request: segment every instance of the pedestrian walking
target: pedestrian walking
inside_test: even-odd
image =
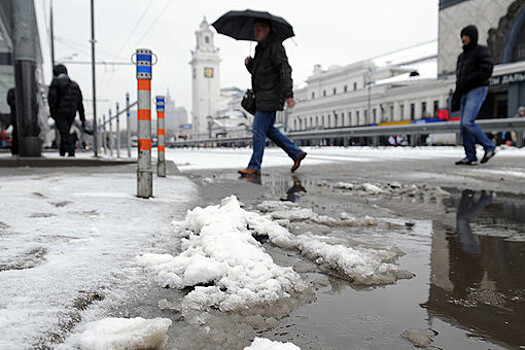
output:
[[[78,111],[82,126],[85,130],[86,124],[82,94],[78,84],[69,78],[66,67],[60,64],[53,67],[53,79],[49,89],[48,98],[51,116],[55,121],[56,126],[60,134],[59,154],[64,157],[67,152],[69,157],[75,157],[75,141],[70,133],[71,127]]]
[[[10,124],[12,127],[11,140],[12,138],[11,147],[11,153],[13,156],[18,154],[19,151],[17,122],[16,117],[16,105],[15,92],[15,88],[8,89],[7,98],[7,102],[9,106],[11,111],[10,116]]]
[[[477,143],[483,146],[485,153],[481,161],[483,165],[495,155],[495,146],[475,121],[486,97],[488,92],[489,79],[492,74],[494,64],[490,50],[485,46],[478,44],[478,31],[475,26],[470,25],[462,29],[460,36],[463,43],[463,51],[459,56],[457,61],[456,78],[456,89],[453,97],[452,106],[452,111],[460,110],[461,119],[460,128],[466,157],[454,164],[459,165],[477,165],[477,159],[475,145]]]
[[[254,58],[248,56],[245,60],[246,69],[251,73],[252,88],[255,95],[255,106],[256,110],[253,123],[253,152],[247,168],[237,171],[242,175],[259,175],[261,169],[263,156],[267,137],[286,152],[294,162],[291,171],[296,171],[307,154],[297,147],[289,138],[284,135],[274,126],[276,118],[276,111],[282,110],[285,102],[289,108],[293,108],[296,103],[293,96],[293,87],[291,75],[292,70],[289,64],[282,42],[272,31],[270,22],[262,19],[255,21],[253,28],[255,38],[258,43],[255,50]]]

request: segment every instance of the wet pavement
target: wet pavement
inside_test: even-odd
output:
[[[328,277],[327,283],[316,285],[315,301],[299,306],[288,315],[277,319],[277,325],[267,328],[252,328],[255,334],[275,340],[290,341],[304,349],[410,349],[415,345],[400,335],[409,329],[431,332],[432,336],[418,346],[430,349],[525,349],[525,199],[521,177],[510,178],[495,171],[481,171],[468,173],[463,169],[451,168],[455,176],[441,177],[439,161],[432,164],[413,164],[401,175],[392,176],[388,169],[372,175],[334,165],[312,166],[292,176],[283,168],[269,169],[259,178],[239,178],[233,171],[193,172],[188,175],[201,186],[201,195],[205,203],[212,204],[233,193],[249,208],[265,200],[290,201],[324,215],[337,216],[344,212],[357,216],[367,215],[399,224],[389,228],[325,229],[322,234],[333,236],[346,236],[362,242],[395,246],[407,253],[399,261],[400,267],[416,274],[415,278],[399,281],[392,285],[362,288],[326,271],[309,270],[304,274],[312,283],[322,275]],[[388,188],[389,184],[418,186],[418,191],[402,194],[391,192],[368,194],[344,188],[341,181],[358,187],[367,182]],[[283,253],[270,246],[265,247],[277,262],[293,265],[295,257],[278,260]],[[433,191],[438,186],[451,196],[436,196]],[[317,230],[321,228],[300,226],[297,230]],[[387,164],[386,169],[395,168],[395,164]],[[429,170],[436,176],[427,178]]]

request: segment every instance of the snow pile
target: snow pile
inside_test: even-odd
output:
[[[196,286],[184,299],[183,306],[193,309],[200,309],[213,306],[223,311],[230,311],[248,308],[256,304],[274,302],[282,298],[289,298],[291,293],[300,292],[307,287],[298,274],[291,268],[286,268],[276,265],[270,255],[267,254],[248,228],[251,216],[242,209],[236,198],[232,196],[223,200],[220,206],[198,207],[188,213],[184,221],[176,224],[177,228],[185,230],[186,237],[182,237],[182,253],[175,257],[170,255],[146,254],[138,257],[139,264],[157,272],[162,283],[179,289]],[[276,231],[276,235],[284,233]]]
[[[255,207],[260,211],[266,214],[271,219],[277,220],[285,226],[289,222],[300,221],[305,222],[305,221],[327,226],[331,227],[344,226],[374,226],[378,225],[378,221],[370,216],[366,216],[358,218],[353,217],[346,213],[341,213],[340,218],[335,218],[324,215],[319,215],[310,209],[301,207],[295,203],[284,201],[265,201]]]
[[[231,196],[223,200],[220,205],[203,208],[198,207],[188,212],[184,221],[175,223],[175,230],[182,233],[182,253],[175,257],[168,254],[147,254],[137,257],[138,264],[156,272],[162,285],[182,289],[189,287],[195,288],[184,298],[182,308],[184,314],[191,310],[202,310],[210,307],[225,311],[243,310],[259,304],[276,302],[293,294],[305,292],[307,287],[298,274],[291,268],[278,266],[254,237],[267,237],[273,245],[286,249],[296,249],[304,256],[321,266],[333,269],[343,277],[357,284],[369,285],[391,283],[401,278],[410,278],[414,275],[405,271],[399,271],[394,261],[404,253],[394,248],[379,247],[368,247],[355,243],[351,247],[340,242],[335,243],[326,238],[310,234],[296,236],[272,219],[272,211],[265,215],[244,210],[235,197]],[[261,207],[275,209],[277,213],[282,206],[292,208],[292,217],[304,217],[300,214],[294,215],[293,210],[303,214],[304,209],[280,202],[264,202]],[[319,216],[316,218],[313,212],[308,211],[309,218],[332,224],[345,220]]]
[[[245,347],[244,350],[299,350],[301,349],[292,343],[287,343],[275,342],[268,339],[256,337],[252,343],[250,347]]]
[[[394,263],[397,259],[403,253],[396,249],[369,248],[359,246],[353,247],[348,247],[338,244],[334,245],[323,241],[322,238],[311,235],[302,235],[298,237],[297,247],[304,256],[320,265],[331,268],[347,279],[356,284],[365,285],[372,285],[393,283],[399,279],[408,279],[415,276],[406,270],[399,270]]]
[[[375,196],[379,195],[394,196],[405,196],[414,197],[417,195],[429,195],[433,197],[449,198],[452,195],[438,186],[434,187],[427,184],[417,185],[414,184],[410,185],[406,184],[402,185],[396,182],[383,184],[376,184],[364,183],[364,184],[340,182],[334,185],[334,188],[351,191],[355,194],[362,196]]]
[[[88,323],[84,332],[77,336],[76,344],[80,349],[85,350],[112,349],[112,350],[139,349],[152,349],[160,347],[165,343],[167,330],[173,322],[169,319],[163,318],[157,318],[149,320],[138,317],[133,319],[115,318],[107,318],[94,322]]]

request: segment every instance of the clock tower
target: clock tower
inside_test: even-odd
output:
[[[219,49],[214,46],[214,33],[205,17],[195,33],[196,37],[196,45],[195,50],[191,52],[192,58],[190,62],[192,78],[192,123],[193,135],[208,136],[208,121],[210,117],[215,119],[220,98]]]

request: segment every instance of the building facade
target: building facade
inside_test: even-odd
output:
[[[496,66],[486,103],[480,114],[495,117],[506,117],[513,116],[520,105],[525,105],[525,81],[519,77],[525,76],[525,0],[441,0],[439,6],[439,49],[438,72],[439,76],[453,75],[456,68],[456,60],[461,51],[460,32],[463,27],[472,24],[477,26],[479,31],[479,43],[488,46],[493,55]]]
[[[200,25],[199,30],[195,32],[196,38],[196,46],[194,51],[192,51],[192,58],[190,62],[192,75],[192,131],[195,136],[207,134],[208,126],[208,120],[216,116],[220,100],[220,71],[219,67],[220,63],[219,53],[219,49],[215,47],[214,40],[214,33],[205,17]]]
[[[323,129],[362,126],[373,124],[404,121],[435,117],[439,109],[447,108],[449,95],[455,81],[448,79],[421,79],[417,77],[409,78],[409,70],[393,66],[377,67],[370,61],[362,61],[343,67],[334,67],[324,70],[318,65],[314,68],[314,74],[306,81],[306,86],[295,91],[295,96],[298,103],[291,111],[287,119],[287,129],[293,131]],[[403,79],[396,81],[392,81],[395,76]]]
[[[449,99],[455,88],[455,73],[457,57],[463,51],[459,33],[463,27],[472,24],[477,25],[479,32],[479,43],[487,46],[491,49],[496,64],[490,84],[489,93],[480,114],[480,118],[501,118],[513,116],[520,105],[525,105],[525,0],[441,0],[439,7],[439,35],[438,42],[437,79],[424,79],[410,76],[402,66],[376,67],[372,61],[362,61],[342,67],[334,67],[324,70],[318,65],[314,67],[314,73],[306,80],[306,86],[295,90],[297,105],[291,112],[287,120],[287,129],[293,131],[361,126],[380,123],[409,121],[437,116],[437,110],[449,108]]]

